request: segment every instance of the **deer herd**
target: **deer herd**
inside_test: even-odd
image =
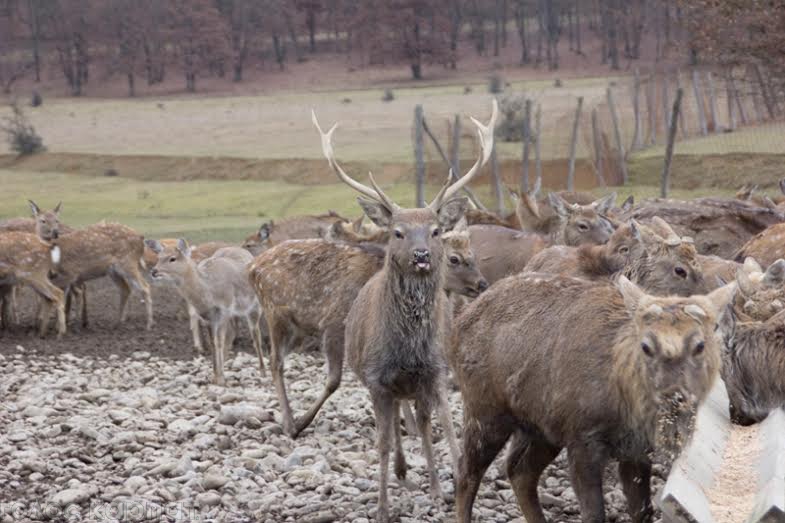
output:
[[[379,464],[378,521],[391,519],[387,491],[391,450],[395,476],[404,481],[408,468],[402,445],[402,417],[408,432],[420,435],[435,504],[443,498],[434,458],[431,419],[436,410],[453,461],[457,521],[471,522],[473,504],[485,471],[508,441],[507,474],[527,523],[546,521],[536,492],[541,473],[564,448],[583,522],[605,519],[602,477],[607,461],[616,461],[631,520],[642,523],[653,519],[649,480],[654,460],[669,464],[690,437],[697,409],[719,377],[727,386],[735,423],[758,423],[785,401],[785,204],[745,188],[734,198],[628,200],[617,208],[615,193],[598,199],[583,193],[552,192],[542,199],[539,185],[527,194],[513,194],[517,211],[503,217],[475,207],[460,193],[487,162],[493,150],[497,103],[487,125],[473,119],[482,151],[470,169],[455,180],[452,174],[430,204],[422,208],[403,208],[391,199],[369,174],[369,186],[348,175],[336,159],[332,142],[337,124],[325,131],[312,114],[330,170],[358,193],[363,216],[353,222],[333,213],[291,218],[264,224],[241,245],[216,242],[190,246],[184,239],[147,239],[124,225],[102,222],[77,230],[60,223],[61,205],[45,212],[31,201],[32,217],[0,222],[0,318],[4,330],[17,323],[16,288],[27,285],[38,296],[37,329],[45,337],[55,311],[57,337],[65,334],[71,304],[78,303],[83,327],[88,327],[86,282],[107,275],[120,291],[119,323],[126,320],[130,294],[140,291],[146,306],[146,329],[154,328],[151,284],[171,287],[185,300],[195,351],[211,350],[215,384],[224,385],[224,361],[239,328],[248,329],[263,374],[267,352],[284,432],[294,439],[307,428],[340,385],[345,361],[369,392],[376,423]],[[324,390],[307,411],[297,416],[290,405],[284,374],[286,352],[308,343],[319,346],[327,362]],[[463,403],[462,446],[456,441],[447,393],[451,384],[460,390]]]

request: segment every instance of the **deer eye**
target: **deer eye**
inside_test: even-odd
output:
[[[440,230],[437,228],[432,231],[432,237],[438,237],[440,233]]]
[[[629,253],[629,249],[627,246],[623,246],[619,248],[618,251],[621,254],[625,254],[625,255]]]
[[[579,230],[584,232],[588,230],[589,228],[587,224],[583,223],[578,223],[577,227],[578,227]]]
[[[176,262],[176,257],[173,256],[169,258],[169,262],[172,263]]]
[[[677,266],[674,270],[675,274],[679,277],[681,278],[685,278],[687,277],[687,273],[685,269],[681,266]]]
[[[702,354],[705,348],[705,341],[701,341],[696,344],[696,345],[694,349],[694,355],[698,355]]]
[[[397,239],[403,239],[404,235],[403,232],[397,229],[395,231],[394,229],[394,234]]]
[[[458,265],[460,261],[458,257],[456,256],[450,256],[449,258],[449,262],[453,265]]]
[[[651,346],[646,342],[642,342],[641,344],[641,348],[643,352],[646,356],[651,357],[653,356],[653,350]]]

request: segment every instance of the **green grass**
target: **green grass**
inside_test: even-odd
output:
[[[38,173],[0,170],[0,182],[4,190],[0,193],[0,219],[28,215],[27,198],[34,199],[42,207],[51,208],[61,199],[64,203],[62,218],[65,223],[79,227],[102,220],[115,221],[131,226],[149,238],[183,236],[195,242],[210,240],[239,241],[256,229],[262,221],[300,214],[319,213],[332,209],[346,217],[357,217],[360,211],[354,191],[341,184],[306,186],[260,181],[216,181],[154,182],[53,173]],[[390,196],[403,205],[413,205],[414,187],[407,182],[383,187]],[[658,188],[653,186],[633,186],[613,189],[619,193],[619,203],[631,193],[638,199],[658,195]],[[689,198],[708,194],[705,190],[674,190],[672,197]],[[488,187],[479,187],[475,190],[486,203],[492,202]],[[711,195],[732,195],[730,190],[712,190]],[[428,187],[428,194],[433,196],[437,187]],[[598,197],[608,190],[596,189]],[[513,209],[507,201],[507,210]]]

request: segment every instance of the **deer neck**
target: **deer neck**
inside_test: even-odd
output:
[[[392,304],[389,310],[399,321],[400,325],[408,331],[420,330],[431,325],[438,298],[443,288],[443,274],[440,261],[434,261],[431,273],[422,275],[413,274],[397,266],[388,259],[385,269],[385,278],[384,291],[386,302]]]
[[[182,277],[182,283],[178,287],[181,295],[189,303],[202,315],[210,308],[209,298],[210,294],[206,279],[197,266],[192,260],[190,260]]]

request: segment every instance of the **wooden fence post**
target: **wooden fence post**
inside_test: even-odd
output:
[[[451,159],[450,164],[452,167],[454,173],[459,176],[460,170],[460,158],[459,153],[460,149],[461,127],[461,119],[459,114],[456,113],[452,130],[452,137],[453,147],[451,153]]]
[[[634,132],[630,150],[635,151],[641,148],[642,124],[640,114],[640,89],[641,85],[640,80],[640,73],[638,68],[635,68],[634,73],[634,78],[632,98],[634,115]]]
[[[668,198],[670,186],[670,180],[671,164],[673,155],[675,139],[677,127],[678,114],[680,110],[683,94],[683,89],[679,88],[676,94],[676,98],[673,105],[673,110],[671,120],[671,124],[668,133],[665,159],[662,176],[661,185],[661,198]]]
[[[527,98],[524,104],[524,114],[522,134],[523,145],[522,156],[522,168],[520,184],[520,190],[522,195],[528,193],[530,185],[529,180],[529,155],[531,139],[531,127],[530,123],[531,115],[531,100]]]
[[[680,110],[679,115],[679,127],[681,131],[683,139],[688,136],[688,129],[686,124],[685,113],[683,110]],[[677,68],[675,72],[676,85],[677,89],[682,88],[681,81],[681,71]]]
[[[626,155],[621,135],[620,126],[611,87],[608,87],[606,91],[607,100],[614,130],[615,139],[618,152],[618,158],[619,164],[622,174],[622,182],[626,185],[628,181],[628,173],[626,163]]]
[[[718,115],[716,97],[716,92],[712,74],[709,70],[706,75],[706,79],[708,88],[709,100],[709,111],[712,122],[713,122],[714,132],[720,132],[720,128],[718,120]]]
[[[538,103],[536,108],[535,115],[534,140],[535,156],[535,187],[542,187],[542,172],[541,149],[541,104]]]
[[[578,97],[577,105],[572,130],[569,153],[569,166],[567,180],[567,191],[575,191],[575,185],[574,181],[575,175],[575,161],[577,145],[578,132],[583,102],[583,97]]]
[[[646,92],[646,99],[648,115],[648,145],[656,145],[656,131],[657,127],[656,122],[656,76],[653,68],[648,81]]]
[[[692,79],[693,89],[696,100],[697,110],[697,114],[699,121],[699,126],[701,134],[705,136],[708,134],[703,95],[700,84],[699,72],[695,68],[692,72]]]
[[[603,173],[603,152],[602,141],[599,129],[597,109],[595,107],[592,111],[591,121],[592,119],[592,134],[594,153],[594,165],[598,183],[602,187],[606,186]]]
[[[739,90],[736,86],[735,81],[732,68],[729,72],[729,80],[736,106],[737,106],[740,123],[743,126],[747,124],[747,117],[746,112],[741,95],[740,96]]]
[[[754,72],[759,86],[761,97],[764,103],[770,119],[774,119],[776,114],[775,103],[771,96],[760,67],[758,64],[752,66]]]
[[[425,178],[424,146],[423,125],[423,108],[419,103],[415,108],[414,122],[415,128],[414,139],[415,143],[416,185],[416,200],[415,205],[418,207],[425,207],[425,196],[424,192]]]

